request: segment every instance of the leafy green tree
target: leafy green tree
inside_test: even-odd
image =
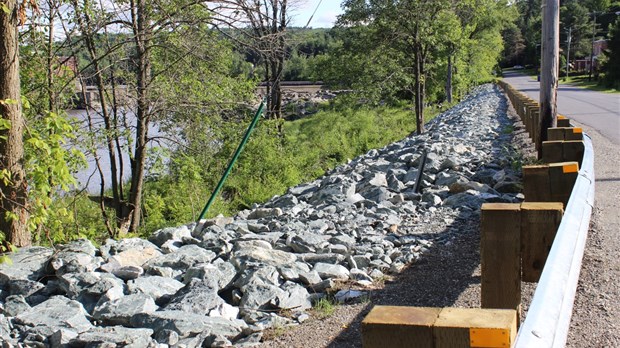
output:
[[[560,10],[561,22],[561,45],[567,42],[567,38],[569,27],[571,30],[571,56],[576,57],[589,57],[592,43],[591,43],[594,25],[588,9],[582,2],[575,0],[564,1]]]
[[[609,34],[608,49],[605,55],[607,60],[603,67],[603,68],[606,73],[604,83],[609,87],[617,89],[620,89],[620,17],[610,28]]]

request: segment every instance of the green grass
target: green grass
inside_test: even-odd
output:
[[[566,84],[575,86],[590,90],[598,91],[606,93],[620,93],[620,90],[613,88],[609,88],[604,86],[600,84],[601,77],[598,78],[600,79],[595,81],[593,77],[589,82],[587,73],[586,75],[582,75],[570,76],[567,79],[564,75],[560,79],[560,84]]]
[[[328,317],[332,315],[336,311],[337,304],[331,300],[325,297],[323,297],[316,302],[313,307],[313,312],[318,319],[323,319]]]

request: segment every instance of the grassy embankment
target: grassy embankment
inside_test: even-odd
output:
[[[332,168],[374,148],[379,148],[405,137],[416,130],[414,116],[411,106],[366,108],[324,107],[317,114],[298,120],[284,122],[283,137],[278,136],[273,121],[261,120],[229,177],[220,195],[212,207],[207,217],[212,217],[218,214],[233,215],[240,210],[265,201],[276,195],[284,194],[289,187],[316,179]],[[144,224],[141,235],[147,235],[159,228],[187,223],[196,219],[213,190],[247,125],[240,124],[235,132],[238,136],[231,137],[229,145],[211,167],[195,169],[190,166],[183,177],[163,177],[155,181],[147,181],[144,202]],[[98,207],[83,194],[75,200],[65,202],[65,206],[75,212],[74,221],[66,222],[64,230],[51,236],[57,243],[82,236],[101,243],[107,237]],[[436,109],[426,109],[426,122],[441,112]]]

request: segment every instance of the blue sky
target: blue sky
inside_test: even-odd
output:
[[[342,0],[300,0],[296,7],[298,7],[291,12],[292,20],[291,25],[302,27],[306,25],[315,8],[317,9],[316,13],[310,23],[309,27],[318,28],[332,28],[337,16],[342,13],[340,6]]]

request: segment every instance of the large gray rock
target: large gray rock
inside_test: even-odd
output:
[[[37,333],[47,337],[51,335],[59,329],[67,329],[79,333],[86,331],[92,328],[91,322],[87,319],[87,313],[81,303],[66,298],[61,296],[54,296],[48,300],[18,315],[14,320],[16,324],[34,328]]]
[[[188,226],[184,225],[185,226],[174,227],[170,227],[158,230],[153,233],[148,239],[152,243],[159,247],[167,241],[170,240],[177,240],[181,241],[185,237],[191,237],[191,231]]]
[[[111,239],[106,240],[105,244],[99,248],[101,255],[106,261],[111,257],[119,254],[125,251],[132,250],[159,250],[157,246],[147,240],[139,238],[127,238],[116,241],[116,240]]]
[[[127,289],[130,294],[134,294],[141,293],[149,296],[156,301],[165,296],[169,296],[174,294],[185,285],[183,283],[171,278],[158,276],[150,276],[146,277],[141,277],[127,282]]]
[[[217,289],[218,291],[228,287],[237,274],[235,267],[231,262],[217,262],[215,263],[199,264],[187,270],[183,278],[183,283],[188,284],[193,278],[204,280],[208,279],[213,280],[217,283]]]
[[[130,318],[135,314],[140,313],[147,313],[156,311],[158,308],[153,299],[149,296],[144,294],[139,293],[137,294],[131,294],[120,298],[116,300],[106,302],[96,307],[93,312],[93,319],[101,320],[108,324],[117,325],[129,325]]]
[[[21,295],[12,295],[7,297],[4,301],[3,312],[4,315],[11,317],[17,316],[21,313],[25,312],[32,307],[26,302],[25,298]]]
[[[329,278],[336,279],[349,279],[349,270],[341,265],[330,264],[324,263],[318,263],[314,265],[313,270],[317,272],[323,279]]]
[[[0,314],[0,337],[4,339],[8,340],[11,334],[11,328],[9,320],[4,314]]]
[[[0,287],[5,287],[11,280],[18,279],[37,281],[45,275],[45,268],[49,259],[53,253],[52,249],[41,247],[28,247],[24,248],[20,248],[17,252],[6,254],[12,261],[9,263],[0,263]]]
[[[51,258],[49,263],[52,269],[59,275],[70,273],[92,272],[102,264],[103,260],[101,257],[96,256],[97,250],[89,240],[81,239],[61,247]]]
[[[456,194],[449,197],[444,200],[442,204],[445,206],[454,207],[466,207],[473,210],[479,209],[485,201],[483,198],[481,198],[478,192],[472,190],[468,190],[468,191],[461,193]]]
[[[9,294],[12,295],[20,295],[26,298],[34,294],[43,292],[46,286],[37,281],[28,280],[22,279],[15,279],[10,282],[8,286]]]
[[[253,249],[247,249],[236,251],[230,261],[239,270],[245,269],[248,264],[251,263],[276,266],[293,264],[298,258],[293,254],[288,252],[277,250],[273,250],[261,248],[257,248]]]
[[[200,279],[192,278],[190,282],[178,291],[171,297],[170,302],[163,308],[166,310],[178,310],[203,315],[207,314],[212,310],[225,303],[225,302],[218,294],[218,288],[215,280],[205,279]]]
[[[90,347],[114,347],[137,348],[148,347],[154,341],[150,338],[154,330],[146,328],[139,329],[123,327],[124,326],[113,326],[111,327],[96,327],[80,334],[75,338],[70,341],[69,346]]]
[[[110,274],[95,272],[85,272],[83,273],[71,273],[60,276],[58,284],[61,290],[65,292],[69,298],[75,299],[84,294],[99,296],[116,287],[120,287],[122,289],[124,285],[123,281]]]
[[[286,244],[290,247],[296,252],[300,253],[315,252],[324,248],[329,245],[324,236],[318,234],[312,233],[300,233],[292,236],[288,239]]]
[[[287,298],[288,296],[286,292],[276,285],[253,283],[243,287],[241,290],[243,294],[240,305],[242,313],[264,309],[272,309],[276,306],[272,304],[278,302],[275,298]]]
[[[168,310],[164,311],[159,311],[151,313],[142,313],[134,315],[131,319],[131,325],[136,328],[148,328],[156,332],[164,330],[168,330],[176,332],[180,338],[184,338],[197,335],[203,333],[210,335],[221,335],[230,339],[234,339],[240,335],[247,326],[242,320],[235,320],[233,321],[217,317],[211,317],[175,310],[171,311]]]
[[[283,214],[283,213],[282,209],[278,208],[258,208],[254,210],[248,215],[247,219],[252,220],[267,218],[277,217]]]
[[[149,246],[133,249],[124,250],[120,252],[109,257],[108,262],[118,266],[119,267],[124,267],[129,266],[140,267],[148,261],[154,258],[163,255],[155,245]]]
[[[282,285],[282,289],[285,293],[281,295],[275,297],[271,302],[272,306],[282,309],[287,309],[296,311],[308,309],[312,306],[309,293],[305,288],[295,283],[291,282],[287,282]]]
[[[177,250],[176,252],[159,256],[151,259],[143,266],[147,272],[149,272],[159,267],[163,268],[166,267],[171,268],[174,270],[185,270],[197,264],[210,262],[217,256],[214,252],[206,250],[196,245],[185,245]]]

